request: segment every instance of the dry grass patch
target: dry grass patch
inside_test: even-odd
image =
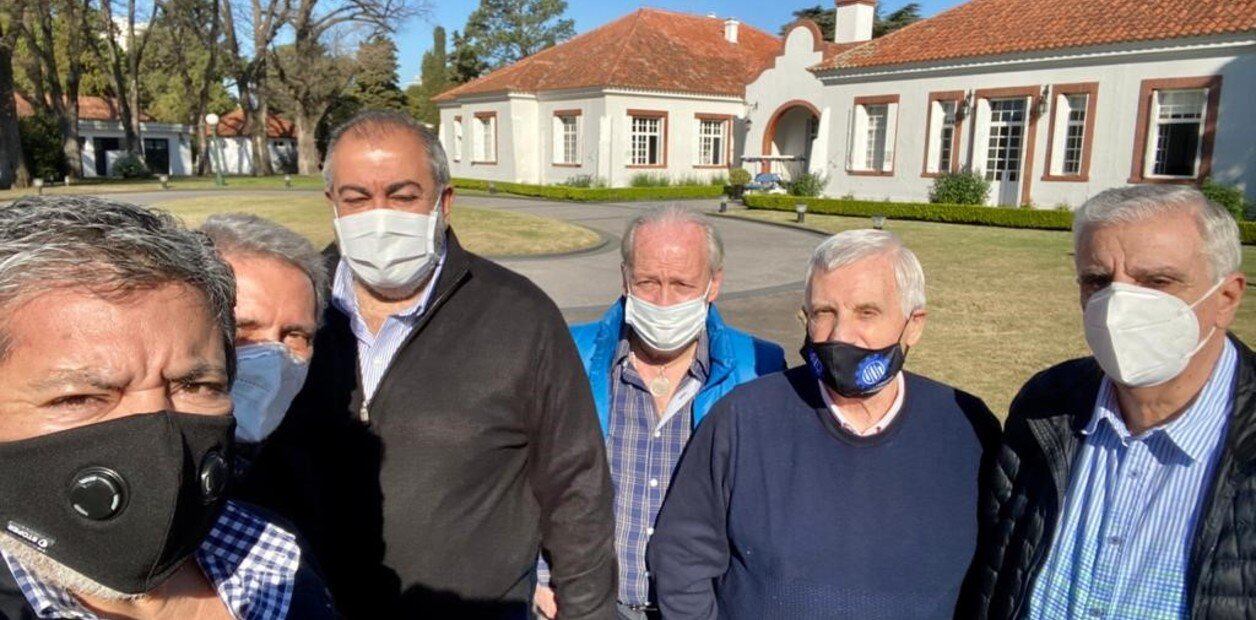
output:
[[[909,356],[907,366],[911,370],[957,386],[982,397],[1001,418],[1019,387],[1036,372],[1063,360],[1089,354],[1083,338],[1078,295],[1073,272],[1071,233],[900,221],[890,221],[885,228],[899,234],[920,259],[925,269],[929,316],[923,341]],[[805,217],[808,227],[828,232],[870,227],[868,219],[809,214]],[[1256,344],[1256,297],[1245,303],[1232,330],[1243,341]],[[794,221],[793,213],[751,210],[736,213],[740,217],[786,223]],[[1256,248],[1243,247],[1244,270],[1256,267]]]
[[[588,229],[558,220],[526,214],[464,206],[460,204],[454,207],[451,223],[463,245],[471,251],[486,256],[539,255],[580,250],[596,246],[602,240],[598,234]],[[176,195],[155,205],[182,218],[191,226],[197,226],[213,213],[248,212],[276,221],[307,237],[320,249],[332,242],[331,212],[323,196],[303,192],[289,196],[281,194],[251,194],[240,192],[204,197],[180,198]]]

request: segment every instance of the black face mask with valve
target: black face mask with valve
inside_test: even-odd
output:
[[[808,334],[800,353],[814,376],[839,395],[849,398],[857,398],[873,395],[888,385],[902,369],[906,354],[899,341],[887,347],[879,349],[869,349],[838,341],[814,343]]]
[[[234,417],[161,412],[130,416],[0,445],[0,535],[15,538],[64,566],[122,594],[138,594],[151,591],[173,574],[198,547],[211,528],[224,504],[230,478]]]

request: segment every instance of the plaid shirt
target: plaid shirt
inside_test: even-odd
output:
[[[1082,432],[1084,439],[1072,471],[1067,497],[1047,560],[1030,596],[1028,619],[1041,620],[1076,618],[1179,618],[1189,615],[1187,591],[1188,560],[1201,507],[1219,455],[1231,407],[1238,356],[1234,345],[1228,339],[1211,377],[1192,404],[1175,420],[1137,436],[1131,436],[1120,415],[1120,407],[1111,381],[1104,377],[1097,397],[1094,415]]]
[[[677,388],[667,411],[659,415],[650,391],[629,360],[629,344],[626,336],[621,336],[612,367],[612,400],[607,448],[611,475],[615,487],[616,543],[620,580],[618,594],[620,603],[632,605],[650,604],[649,579],[645,559],[647,544],[679,458],[692,432],[692,400],[707,378],[709,361],[707,337],[704,330],[699,337],[697,352],[686,377]]]
[[[266,620],[287,618],[296,576],[301,559],[301,550],[294,535],[253,513],[245,506],[229,501],[195,555],[198,564],[214,586],[219,597],[236,618],[243,620]],[[20,589],[38,618],[85,620],[101,620],[86,608],[67,590],[41,581],[12,557],[0,552]]]

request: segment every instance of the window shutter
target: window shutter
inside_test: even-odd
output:
[[[894,164],[897,124],[898,107],[898,103],[891,103],[887,105],[886,119],[884,155],[882,167],[882,171],[888,172],[893,170]]]
[[[984,173],[985,169],[989,145],[989,126],[991,118],[989,99],[982,98],[977,100],[975,107],[975,112],[972,155],[973,160],[971,164],[973,171],[979,174]]]

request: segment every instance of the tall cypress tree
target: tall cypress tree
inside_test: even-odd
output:
[[[438,26],[433,31],[433,47],[425,53],[422,59],[420,83],[408,88],[406,92],[411,112],[418,120],[435,126],[439,125],[439,110],[431,99],[448,89],[450,85],[447,65],[446,42],[446,34],[444,29]]]

